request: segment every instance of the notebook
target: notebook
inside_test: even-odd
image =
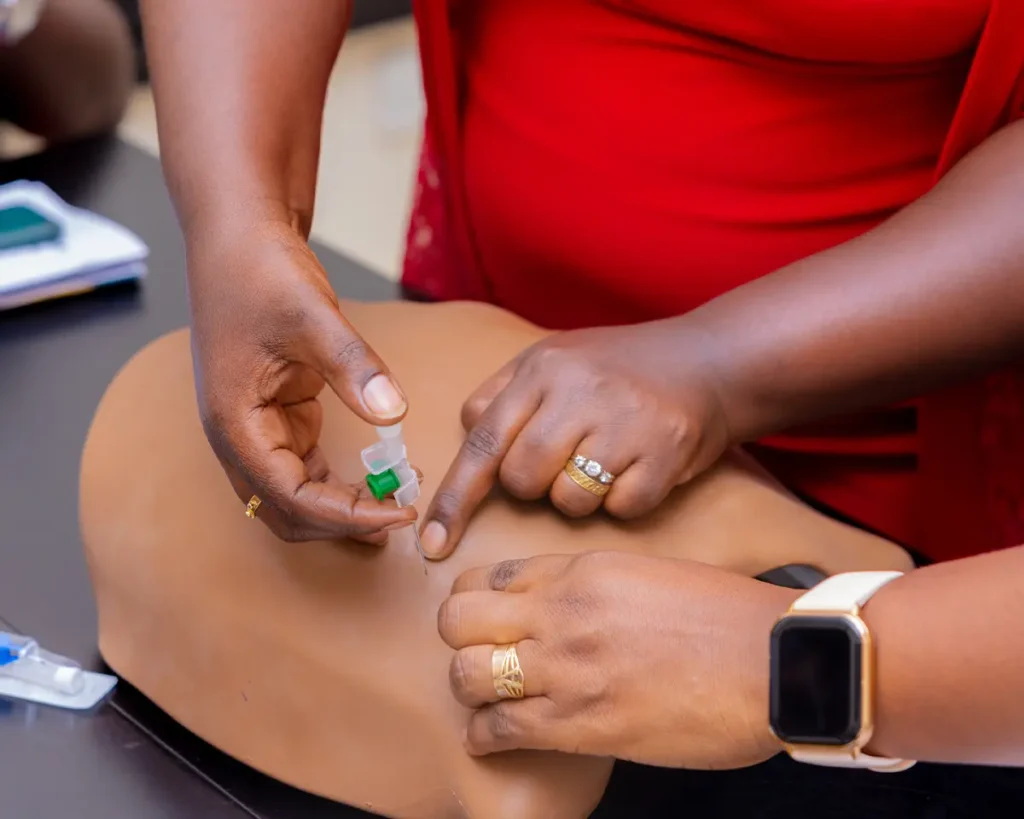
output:
[[[143,279],[147,271],[148,248],[140,238],[122,226],[104,217],[69,205],[41,182],[17,181],[0,187],[0,228],[8,231],[8,237],[18,230],[12,244],[0,249],[0,311],[34,303],[81,293],[112,284]]]

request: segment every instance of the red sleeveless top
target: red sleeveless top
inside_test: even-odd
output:
[[[668,0],[425,0],[416,6],[429,120],[404,273],[405,284],[438,299],[468,298],[492,301],[544,326],[562,328],[642,321],[684,313],[733,287],[862,233],[927,190],[963,154],[1024,109],[1024,0],[902,0],[867,4],[843,0],[736,0],[682,4]],[[785,483],[882,532],[941,559],[1024,542],[1024,379],[1011,371],[947,393],[763,442],[758,453]]]

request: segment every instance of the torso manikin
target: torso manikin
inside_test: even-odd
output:
[[[490,819],[585,817],[600,799],[612,766],[609,760],[528,752],[473,760],[462,750],[461,733],[468,715],[448,691],[449,650],[436,634],[436,610],[461,570],[506,558],[609,548],[698,559],[752,575],[786,563],[815,564],[827,571],[911,567],[901,549],[826,519],[791,499],[752,467],[733,458],[673,496],[651,518],[625,525],[602,516],[571,523],[544,504],[516,504],[497,494],[474,519],[455,556],[424,573],[407,531],[394,533],[384,549],[341,543],[285,544],[247,517],[204,438],[196,407],[188,339],[182,331],[143,349],[118,375],[99,407],[82,459],[81,528],[98,603],[101,652],[111,666],[183,725],[228,754],[292,785],[387,816]],[[459,414],[462,400],[499,366],[542,336],[538,329],[496,308],[466,304],[421,304],[342,305],[347,315],[395,372],[410,400],[405,435],[412,460],[424,473],[422,504],[429,499],[461,441]],[[325,391],[322,446],[334,469],[347,479],[360,479],[359,450],[374,440],[374,433]]]

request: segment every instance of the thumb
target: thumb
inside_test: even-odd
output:
[[[405,395],[380,358],[339,311],[331,310],[325,321],[315,324],[316,338],[312,340],[317,369],[343,403],[360,418],[374,425],[389,425],[403,419],[408,407]]]

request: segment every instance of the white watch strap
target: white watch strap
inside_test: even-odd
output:
[[[880,572],[855,572],[836,575],[826,579],[800,597],[791,607],[791,611],[813,611],[834,612],[838,614],[857,609],[868,601],[882,586],[903,575],[897,571]]]
[[[791,607],[792,612],[810,611],[840,614],[857,611],[883,586],[901,576],[901,572],[891,571],[887,572],[854,572],[832,576],[823,581],[800,597]],[[861,752],[847,757],[796,747],[790,750],[791,757],[801,762],[832,767],[865,768],[881,772],[899,772],[915,764],[911,761],[870,756]]]
[[[877,757],[862,753],[848,757],[794,748],[790,750],[790,757],[798,762],[820,766],[859,769],[868,769],[875,772],[884,773],[898,773],[906,770],[914,765],[916,761]]]

